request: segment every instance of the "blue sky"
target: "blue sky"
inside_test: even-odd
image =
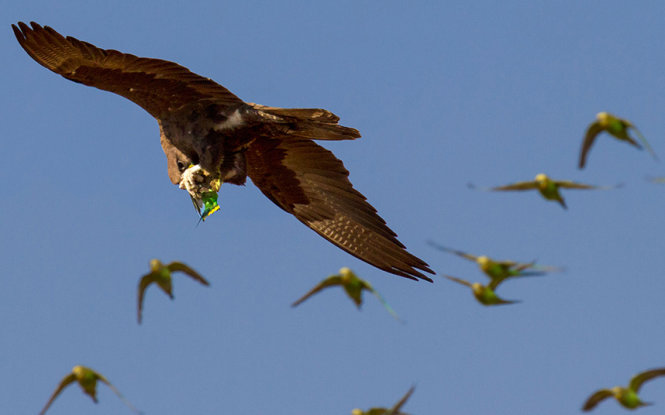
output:
[[[665,51],[665,4],[659,1],[447,2],[253,2],[111,2],[102,6],[80,1],[5,3],[5,34],[0,40],[5,56],[0,106],[5,177],[0,183],[0,249],[2,253],[0,407],[7,414],[37,414],[61,378],[77,363],[99,369],[145,414],[348,414],[354,407],[389,406],[415,384],[417,389],[403,410],[413,414],[577,414],[585,398],[597,388],[625,384],[635,372],[665,365],[663,248],[665,188],[644,179],[665,174],[664,163],[604,135],[592,149],[584,172],[576,168],[583,133],[598,111],[608,111],[633,120],[665,161]],[[199,226],[188,195],[169,182],[156,121],[139,107],[121,97],[67,81],[38,65],[18,45],[9,25],[18,21],[34,21],[103,48],[175,61],[222,84],[244,100],[274,106],[328,108],[364,135],[360,140],[323,144],[342,159],[356,188],[368,198],[412,253],[424,259],[439,273],[484,282],[474,263],[431,249],[428,240],[477,254],[563,266],[567,272],[503,284],[498,294],[522,304],[484,309],[463,287],[436,276],[434,284],[410,281],[378,270],[337,249],[271,203],[250,182],[245,188],[225,184],[220,194],[221,211]],[[317,282],[346,265],[375,286],[407,324],[399,324],[369,295],[360,313],[340,290],[328,290],[293,309],[289,305]],[[530,179],[538,173],[600,185],[626,184],[615,191],[565,191],[569,211],[532,193],[491,193],[468,190],[467,182],[490,187]],[[176,276],[173,302],[154,286],[147,291],[142,326],[136,323],[136,287],[151,258],[185,261],[210,280],[210,288]],[[131,414],[109,390],[100,386],[98,406],[73,386],[57,399],[48,414]],[[644,385],[643,399],[657,403],[640,414],[659,414],[665,407],[665,378]],[[603,402],[594,412],[608,415],[625,413],[615,402]]]

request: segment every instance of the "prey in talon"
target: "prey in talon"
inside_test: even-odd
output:
[[[191,197],[194,205],[200,217],[198,222],[204,221],[209,216],[220,209],[218,202],[218,194],[212,191],[210,192],[206,192],[202,194],[200,199],[195,199],[193,196]],[[203,212],[201,212],[201,208],[203,208]]]
[[[221,180],[208,173],[198,165],[192,165],[183,172],[179,187],[188,191],[195,208],[200,217],[199,222],[204,220],[213,213],[220,209],[218,202],[218,192],[221,186]],[[200,211],[203,207],[203,212]]]

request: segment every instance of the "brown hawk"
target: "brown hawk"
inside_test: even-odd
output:
[[[382,270],[408,278],[432,280],[421,272],[434,273],[425,262],[407,252],[394,233],[361,193],[355,190],[348,179],[349,172],[331,152],[316,144],[313,140],[348,140],[361,137],[357,130],[336,124],[340,118],[324,109],[292,109],[271,107],[245,102],[211,79],[200,76],[173,62],[136,56],[109,49],[101,49],[72,37],[64,37],[48,26],[21,23],[12,26],[17,39],[26,52],[41,65],[70,80],[118,94],[136,103],[157,119],[160,128],[161,144],[167,158],[168,175],[172,182],[187,190],[199,206],[203,195],[218,191],[222,182],[244,185],[247,175],[271,201],[341,249]]]

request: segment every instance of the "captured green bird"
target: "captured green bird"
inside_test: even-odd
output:
[[[481,190],[498,191],[515,191],[538,190],[545,199],[556,201],[565,209],[567,209],[565,202],[559,191],[560,188],[573,189],[591,189],[602,190],[615,188],[621,186],[597,186],[578,183],[567,180],[553,180],[543,173],[538,173],[533,181],[519,182],[503,186],[494,187]],[[471,183],[468,187],[475,188]]]
[[[339,274],[331,275],[323,280],[303,296],[292,304],[292,307],[296,307],[313,295],[328,287],[339,286],[343,287],[347,294],[360,310],[363,301],[362,296],[364,289],[375,295],[382,304],[394,318],[399,319],[397,315],[389,305],[376,290],[372,287],[370,283],[360,278],[352,271],[346,267],[340,269]]]
[[[208,286],[209,282],[191,268],[183,263],[179,262],[172,262],[167,265],[156,259],[150,260],[150,272],[142,277],[139,283],[138,290],[138,322],[141,323],[142,315],[143,302],[145,291],[150,284],[155,283],[172,299],[174,298],[173,294],[172,277],[172,272],[181,272],[189,276],[204,285]]]
[[[218,192],[213,191],[202,193],[200,202],[192,196],[191,199],[195,208],[199,214],[199,223],[206,220],[205,219],[209,216],[220,209],[218,202]],[[204,208],[203,212],[201,212],[201,208]]]
[[[435,248],[443,251],[448,252],[477,263],[479,267],[491,280],[497,284],[510,277],[529,276],[537,276],[544,275],[548,272],[557,272],[562,270],[554,266],[537,265],[534,261],[527,263],[523,263],[512,261],[498,261],[485,256],[476,256],[462,251],[456,250],[442,246],[431,241],[427,242]]]
[[[410,397],[414,391],[415,387],[411,387],[403,397],[391,408],[372,408],[366,411],[363,411],[357,408],[351,411],[351,415],[408,415],[400,411],[402,407]]]
[[[510,304],[521,302],[516,300],[505,300],[499,297],[498,296],[495,291],[497,287],[503,280],[492,280],[486,285],[479,283],[471,283],[468,281],[448,275],[444,275],[444,277],[463,285],[470,287],[474,296],[480,304],[487,306]]]
[[[615,116],[606,112],[599,112],[596,117],[596,121],[589,125],[581,149],[579,164],[580,169],[585,168],[586,159],[587,155],[597,136],[602,132],[606,132],[620,140],[625,141],[639,149],[642,148],[638,142],[629,135],[629,130],[633,130],[638,138],[644,145],[654,158],[657,159],[657,157],[645,138],[637,128],[629,121]]]
[[[635,409],[642,406],[652,405],[652,403],[642,401],[637,394],[643,383],[654,378],[665,375],[665,368],[659,368],[646,371],[635,375],[630,381],[628,387],[616,386],[612,388],[599,390],[593,393],[586,401],[582,409],[584,411],[590,411],[600,402],[610,397],[614,397],[623,407],[630,409]]]
[[[75,381],[77,382],[85,394],[89,395],[96,404],[97,402],[96,391],[97,381],[100,381],[104,383],[131,409],[135,412],[140,413],[130,402],[125,399],[122,395],[104,376],[90,368],[78,365],[73,367],[72,372],[64,377],[40,413],[40,415],[44,415],[52,403],[66,387]]]

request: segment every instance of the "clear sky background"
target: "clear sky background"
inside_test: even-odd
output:
[[[386,2],[155,2],[19,1],[2,4],[4,31],[0,43],[4,56],[0,100],[3,177],[0,183],[0,282],[0,413],[36,415],[70,367],[81,363],[101,371],[145,414],[348,414],[354,407],[391,406],[414,384],[417,388],[404,410],[413,414],[574,414],[593,390],[625,383],[638,371],[665,366],[664,186],[645,181],[645,177],[665,175],[665,163],[607,136],[599,137],[582,172],[576,166],[584,130],[600,110],[633,120],[665,161],[665,4],[661,1],[611,1],[503,2],[462,0],[424,3]],[[437,276],[434,283],[416,282],[382,272],[339,250],[275,206],[249,182],[244,188],[225,184],[220,193],[221,211],[199,226],[188,195],[169,182],[156,121],[138,106],[121,97],[67,81],[37,64],[19,47],[9,25],[18,21],[34,21],[103,48],[174,61],[215,80],[245,100],[280,107],[326,107],[364,135],[360,140],[323,144],[343,160],[352,180],[412,252],[440,273],[485,282],[475,264],[429,247],[428,240],[476,254],[562,266],[567,272],[504,284],[498,294],[521,304],[490,308],[479,306],[466,288]],[[325,291],[294,309],[289,305],[317,282],[346,265],[380,291],[407,324],[396,323],[371,295],[359,312],[339,288]],[[568,211],[534,193],[490,193],[467,189],[467,182],[490,187],[530,179],[538,173],[599,185],[626,184],[615,191],[565,191]],[[186,261],[212,282],[208,288],[176,275],[172,302],[155,286],[146,293],[143,325],[136,323],[136,287],[151,258]],[[100,386],[97,406],[74,385],[57,399],[49,414],[131,414],[107,388]],[[665,410],[665,378],[644,385],[642,398],[657,403],[639,414],[662,414]],[[594,413],[623,414],[625,410],[607,400]]]

